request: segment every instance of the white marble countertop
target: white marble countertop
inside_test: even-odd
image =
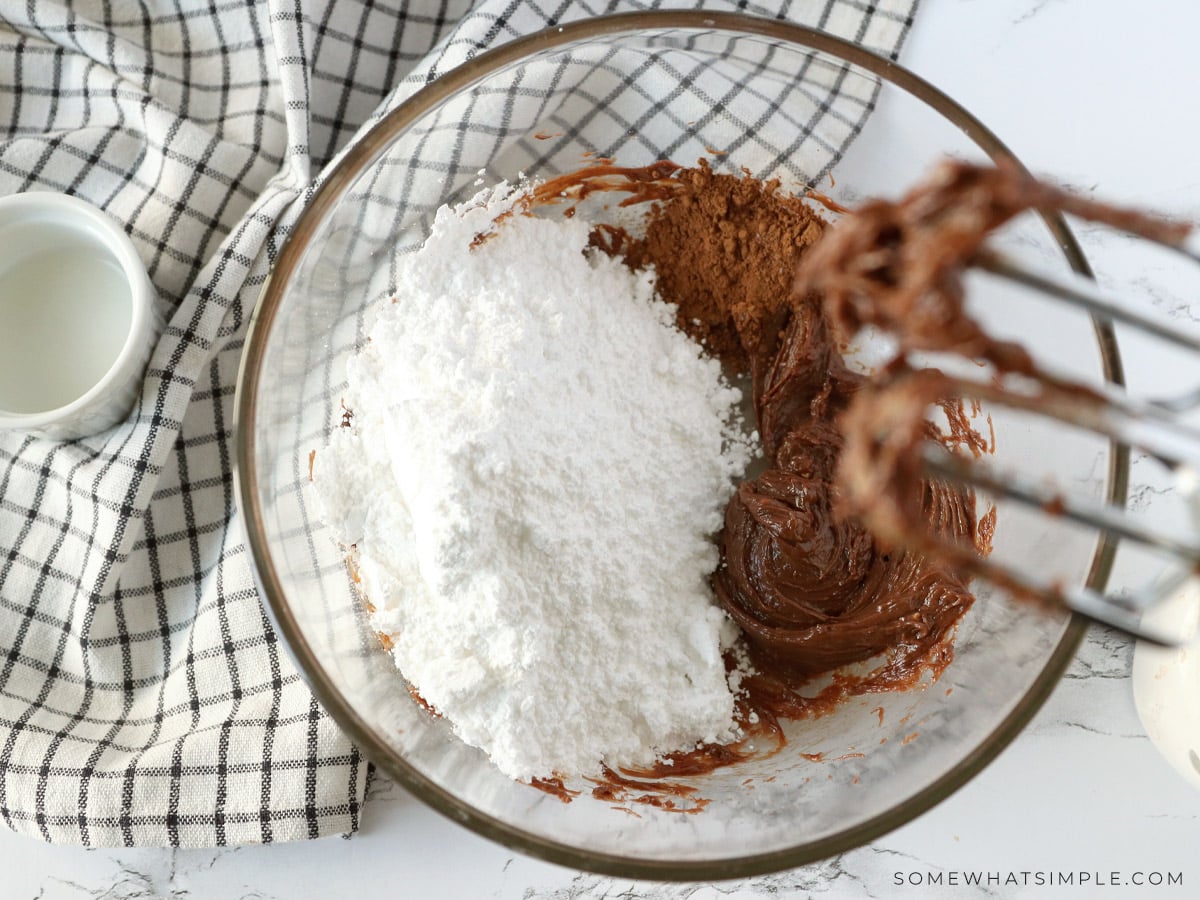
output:
[[[1163,761],[1145,734],[1131,699],[1131,642],[1103,629],[1093,629],[1077,661],[1033,723],[996,761],[958,793],[918,819],[867,846],[814,866],[734,883],[666,885],[603,878],[537,862],[479,838],[428,809],[396,786],[376,780],[358,837],[292,845],[204,850],[93,850],[53,847],[0,831],[1,896],[5,898],[388,898],[553,898],[870,897],[1116,897],[1195,896],[1200,882],[1195,840],[1200,833],[1200,795]],[[1200,108],[1194,95],[1200,77],[1200,4],[1155,0],[1134,6],[1119,0],[924,0],[902,61],[956,98],[1000,135],[1030,167],[1102,198],[1133,200],[1200,222]],[[1065,887],[1001,884],[899,886],[911,873],[1008,872],[1089,872],[1090,883]],[[1080,237],[1102,280],[1139,279],[1123,246],[1101,233],[1084,230]],[[1124,345],[1127,373],[1135,389],[1169,385],[1180,377],[1148,346]],[[1200,321],[1199,274],[1189,301],[1171,277],[1141,300],[1186,324]],[[1134,463],[1134,504],[1169,516],[1172,498],[1148,466]],[[1138,887],[1107,884],[1116,872],[1125,877],[1182,872],[1183,886]],[[1131,584],[1153,571],[1152,563],[1122,552],[1116,583]]]

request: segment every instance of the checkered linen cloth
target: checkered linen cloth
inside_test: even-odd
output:
[[[906,35],[916,0],[767,0],[761,3],[634,3],[558,0],[332,0],[150,0],[142,3],[0,0],[0,196],[33,189],[68,192],[96,204],[125,227],[148,267],[167,326],[153,352],[138,405],[124,425],[89,439],[63,443],[0,433],[0,819],[14,830],[49,841],[97,846],[193,846],[282,841],[355,831],[359,823],[369,766],[320,708],[286,656],[259,603],[231,486],[232,397],[247,320],[276,251],[315,176],[361,127],[432,79],[485,48],[558,22],[641,7],[694,5],[785,18],[819,27],[894,56]],[[861,100],[842,112],[855,131],[867,112]]]

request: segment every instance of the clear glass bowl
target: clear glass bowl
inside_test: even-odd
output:
[[[697,816],[645,808],[635,818],[585,794],[569,804],[508,779],[416,704],[366,621],[333,535],[322,521],[309,485],[309,457],[338,420],[346,360],[363,338],[364,314],[391,295],[390,264],[396,251],[418,247],[437,206],[471,196],[483,169],[486,182],[575,171],[594,154],[634,167],[667,157],[688,165],[708,154],[718,170],[780,177],[790,188],[812,184],[844,203],[902,192],[942,157],[1013,158],[996,137],[944,94],[892,63],[815,30],[732,15],[672,12],[596,18],[509,43],[451,72],[391,111],[349,151],[321,186],[283,247],[258,307],[245,354],[238,399],[238,492],[262,592],[288,647],[326,710],[384,772],[449,817],[516,849],[569,866],[625,876],[686,880],[735,877],[803,864],[858,845],[912,818],[956,790],[1012,740],[1052,690],[1082,635],[1083,624],[1063,613],[1036,613],[983,586],[958,631],[955,660],[940,680],[926,689],[856,698],[821,719],[791,723],[784,753],[719,771],[696,781],[709,806]],[[1113,335],[1086,317],[982,284],[977,292],[985,320],[1081,380],[1121,379]],[[995,411],[999,461],[1121,503],[1127,460],[1104,441]],[[1104,587],[1114,548],[1092,535],[1069,532],[1036,515],[1001,505],[996,553],[1064,582]],[[1005,238],[1045,266],[1086,271],[1086,264],[1062,219],[1029,217]],[[824,102],[832,91],[874,110],[860,134]],[[847,154],[828,175],[836,152]]]

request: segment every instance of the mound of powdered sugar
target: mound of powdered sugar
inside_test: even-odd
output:
[[[514,778],[596,772],[600,765],[646,765],[663,753],[735,738],[734,703],[722,657],[737,631],[714,601],[708,580],[719,558],[710,537],[721,528],[723,508],[752,454],[734,419],[740,393],[722,380],[719,365],[674,326],[675,308],[654,299],[652,273],[635,273],[607,255],[586,253],[589,226],[580,220],[513,215],[493,224],[517,197],[502,187],[456,209],[442,208],[422,250],[398,258],[396,302],[382,305],[365,345],[349,365],[345,403],[355,415],[316,456],[315,484],[339,540],[357,545],[357,563],[376,628],[390,638],[396,663],[417,692],[449,721],[461,739],[484,750],[502,771]]]

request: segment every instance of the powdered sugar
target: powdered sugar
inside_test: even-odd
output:
[[[751,453],[734,420],[739,392],[721,380],[719,365],[674,327],[674,308],[653,298],[653,273],[634,273],[603,254],[585,255],[589,226],[580,220],[511,216],[471,250],[467,249],[516,199],[503,187],[454,210],[443,208],[422,251],[399,258],[397,302],[384,305],[348,371],[352,427],[336,429],[316,458],[315,481],[330,523],[344,543],[356,543],[364,590],[375,609],[374,626],[391,637],[396,664],[424,699],[445,716],[462,739],[484,750],[512,778],[595,772],[602,760],[612,765],[648,764],[664,752],[735,738],[734,703],[722,656],[737,630],[714,602],[707,580],[718,560],[711,537],[721,526],[723,508]]]

